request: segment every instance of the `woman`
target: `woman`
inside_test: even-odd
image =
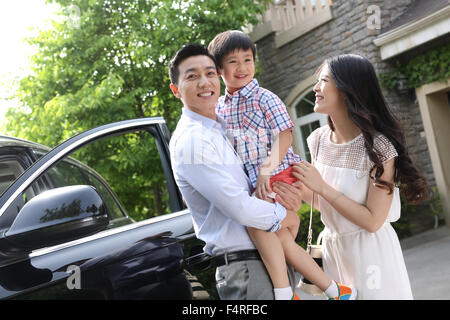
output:
[[[303,192],[304,200],[310,203],[313,191],[316,196],[316,208],[321,211],[321,219],[325,226],[323,241],[324,248],[323,257],[324,271],[332,278],[340,282],[353,285],[358,289],[358,299],[412,299],[411,287],[398,238],[390,223],[399,219],[401,207],[398,184],[406,201],[413,203],[418,203],[430,197],[427,183],[413,164],[407,152],[404,135],[399,124],[385,102],[372,64],[362,56],[348,54],[338,56],[327,60],[318,68],[319,77],[314,89],[316,96],[314,112],[328,114],[328,125],[317,129],[306,139],[312,156],[313,164],[303,161],[296,165],[294,175],[304,183]]]

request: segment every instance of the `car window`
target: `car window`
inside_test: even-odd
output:
[[[54,187],[62,187],[72,185],[86,184],[87,180],[83,176],[76,166],[73,165],[64,161],[57,164],[50,169],[46,174],[50,177]]]
[[[105,137],[83,146],[72,153],[68,154],[47,169],[20,195],[13,200],[1,217],[0,222],[0,228],[9,228],[22,208],[28,201],[43,190],[74,185],[92,185],[101,196],[110,214],[110,223],[107,228],[114,228],[135,221],[139,221],[171,212],[169,193],[163,168],[156,141],[152,134],[146,131],[134,133],[129,133]],[[11,170],[5,167],[3,171],[6,180]],[[45,183],[45,188],[39,188],[39,181]]]
[[[24,171],[23,167],[17,159],[11,159],[9,160],[1,161],[0,166],[0,196],[14,181],[14,180],[18,178]],[[35,195],[33,187],[29,187],[22,195],[22,199],[25,203]]]
[[[111,216],[115,218],[122,218],[126,213],[119,207],[119,203],[116,197],[112,193],[105,185],[104,183],[99,180],[96,176],[85,170],[82,171],[88,180],[90,185],[94,186],[100,194],[105,202],[109,210]]]
[[[0,194],[2,194],[17,177],[24,171],[17,160],[8,160],[10,161],[5,161],[0,163]]]
[[[170,213],[169,195],[166,181],[155,139],[149,132],[139,131],[105,138],[97,141],[73,153],[71,157],[83,162],[105,179],[120,201],[129,217],[137,221],[165,214]],[[91,183],[96,186],[95,177],[90,176]]]

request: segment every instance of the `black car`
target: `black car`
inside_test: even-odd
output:
[[[214,274],[207,256],[201,254],[202,242],[195,237],[190,213],[185,206],[172,174],[168,148],[169,132],[162,118],[143,118],[109,124],[84,132],[69,139],[53,149],[27,141],[0,135],[0,299],[215,299]],[[167,194],[167,211],[152,218],[137,222],[131,219],[108,183],[95,171],[70,155],[94,143],[101,144],[111,137],[144,132],[155,146],[155,156],[161,159],[161,173],[165,178]]]

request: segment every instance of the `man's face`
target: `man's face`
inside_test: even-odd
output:
[[[197,113],[211,118],[215,120],[215,105],[220,95],[220,81],[214,61],[210,57],[203,55],[199,55],[190,57],[181,62],[178,67],[179,72],[178,85],[171,84],[170,87],[175,96],[181,99],[185,107]]]

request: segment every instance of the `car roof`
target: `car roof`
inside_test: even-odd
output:
[[[47,146],[34,142],[10,136],[2,135],[0,135],[0,148],[5,147],[22,147],[31,148],[36,151],[37,150],[47,153],[51,150],[51,148]],[[97,172],[85,164],[78,160],[71,157],[66,158],[72,162],[73,163],[74,162],[79,165],[94,172],[96,175],[100,175]]]
[[[30,148],[36,151],[38,150],[45,153],[51,150],[51,148],[41,144],[22,139],[10,136],[2,135],[0,133],[0,148],[7,147],[19,147]],[[76,159],[71,157],[67,157],[67,160],[73,164],[80,166],[94,174],[98,178],[102,181],[105,179],[97,172],[93,169],[82,162]]]
[[[18,146],[23,147],[30,147],[43,149],[46,151],[48,151],[52,149],[44,145],[34,142],[10,136],[4,135],[0,135],[0,147]]]

